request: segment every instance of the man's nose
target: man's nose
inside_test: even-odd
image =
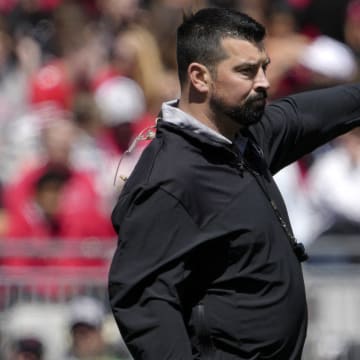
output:
[[[262,67],[260,67],[255,79],[255,88],[262,88],[267,90],[270,86],[270,84],[267,78],[265,71]]]

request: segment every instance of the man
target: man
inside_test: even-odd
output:
[[[360,85],[349,85],[292,96],[265,106],[268,83],[265,72],[270,61],[263,46],[264,28],[246,15],[227,9],[207,8],[184,20],[178,31],[177,50],[181,95],[178,102],[164,104],[158,121],[156,138],[147,147],[125,186],[113,213],[113,223],[119,235],[119,242],[110,271],[109,289],[112,308],[118,325],[134,359],[160,360],[215,359],[265,359],[288,360],[300,359],[306,333],[307,313],[303,279],[300,262],[307,257],[292,235],[285,206],[271,176],[288,164],[332,138],[360,124]]]

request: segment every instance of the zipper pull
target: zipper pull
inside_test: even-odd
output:
[[[245,168],[244,163],[242,159],[239,159],[237,163],[237,167],[239,171],[241,177],[242,176],[244,175],[244,170]]]

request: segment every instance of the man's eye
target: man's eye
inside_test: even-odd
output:
[[[243,68],[241,71],[241,73],[245,75],[245,76],[252,77],[256,76],[257,70],[257,68],[251,67],[247,68]]]

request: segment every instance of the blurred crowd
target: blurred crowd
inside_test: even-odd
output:
[[[173,59],[164,60],[161,52],[160,39],[173,23],[156,25],[155,13],[151,16],[151,4],[141,4],[137,1],[61,1],[23,0],[11,2],[4,2],[0,19],[0,104],[1,150],[0,165],[1,201],[2,208],[0,234],[8,238],[31,238],[35,240],[53,238],[108,238],[114,236],[110,221],[110,214],[118,189],[113,184],[117,163],[137,132],[143,128],[154,124],[156,115],[163,101],[176,97],[178,91]],[[173,8],[169,16],[177,19],[178,14]]]
[[[229,0],[225,1],[207,0],[192,1],[186,0],[7,0],[0,3],[0,235],[6,238],[46,239],[51,238],[110,238],[115,237],[110,222],[110,213],[123,182],[123,175],[130,172],[144,144],[139,146],[117,173],[119,161],[137,135],[144,129],[153,126],[162,102],[176,98],[179,93],[176,68],[175,47],[176,28],[184,13],[208,6],[232,7],[248,13],[267,27],[266,45],[272,61],[268,73],[271,84],[269,100],[299,91],[356,81],[358,77],[360,49],[360,0],[274,0]],[[297,236],[308,241],[333,226],[356,228],[360,218],[355,187],[348,184],[354,182],[359,171],[358,142],[356,132],[305,158],[279,176],[279,183],[285,194]],[[342,178],[335,181],[333,176],[324,176],[322,168],[330,169],[326,162],[342,163]],[[339,195],[330,200],[327,195],[333,192],[334,186]],[[347,162],[337,160],[334,152],[340,152]],[[297,198],[305,199],[299,207]],[[311,226],[315,215],[317,227]],[[317,189],[320,180],[323,194]],[[338,216],[342,225],[336,226]],[[339,186],[341,180],[346,184]]]
[[[2,239],[37,241],[53,239],[116,239],[110,220],[110,214],[122,185],[146,143],[142,140],[132,147],[139,134],[154,126],[161,104],[179,96],[175,48],[176,29],[185,13],[209,6],[230,7],[246,12],[267,27],[266,47],[271,59],[268,74],[270,82],[269,101],[296,92],[358,81],[360,65],[360,0],[55,0],[0,0],[0,235]],[[355,129],[278,173],[276,179],[287,203],[296,237],[309,244],[323,233],[360,233],[360,131]],[[34,339],[23,339],[12,349],[35,349],[33,357],[15,356],[11,359],[42,359],[43,349]],[[135,151],[127,151],[130,145]]]
[[[132,359],[122,339],[117,333],[116,338],[110,333],[114,333],[113,324],[101,300],[92,296],[83,295],[72,298],[68,303],[55,305],[23,304],[8,313],[5,320],[9,323],[8,330],[11,336],[2,344],[1,359],[10,360],[126,360]]]

